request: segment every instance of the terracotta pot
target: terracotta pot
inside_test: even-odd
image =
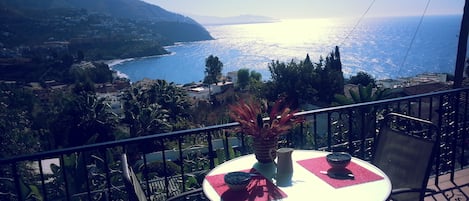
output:
[[[253,143],[254,153],[257,160],[261,163],[270,163],[274,161],[276,159],[277,155],[278,141],[278,137],[264,138],[258,137],[254,137],[253,139]]]

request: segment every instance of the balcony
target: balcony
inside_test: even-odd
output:
[[[150,200],[164,200],[179,193],[200,187],[205,172],[225,161],[241,155],[252,153],[250,138],[232,131],[237,122],[200,128],[157,134],[136,138],[50,151],[4,159],[0,159],[0,200],[127,200],[128,195],[125,190],[121,168],[121,154],[126,153],[132,166],[140,180],[142,188]],[[384,115],[390,112],[397,112],[429,120],[435,123],[439,129],[437,154],[433,166],[433,170],[429,186],[440,191],[432,195],[427,196],[426,200],[469,200],[469,194],[469,110],[469,88],[462,88],[378,101],[335,107],[324,108],[301,112],[296,114],[305,117],[305,122],[280,139],[280,146],[327,151],[337,150],[346,151],[363,160],[369,160],[372,155],[373,140],[379,129],[379,123]]]

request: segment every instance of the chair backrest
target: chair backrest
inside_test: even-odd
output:
[[[436,136],[435,132],[438,131],[432,122],[400,114],[391,113],[385,117],[376,140],[374,152],[371,162],[386,173],[390,179],[394,189],[411,188],[420,190],[414,193],[410,193],[400,194],[395,196],[395,200],[423,200],[429,176],[431,172],[435,142],[432,138]],[[417,136],[424,133],[426,133],[425,136]]]
[[[147,199],[144,191],[143,190],[137,177],[128,163],[126,154],[122,154],[121,157],[124,181],[125,185],[129,198],[130,201],[146,201]]]

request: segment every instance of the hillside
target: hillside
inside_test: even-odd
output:
[[[248,15],[244,15],[229,17],[223,17],[203,16],[191,15],[191,17],[195,19],[198,22],[204,25],[219,25],[236,24],[240,24],[261,23],[269,23],[278,22],[279,20],[274,18],[262,16]]]
[[[31,0],[0,0],[0,3],[7,7],[17,8],[21,10],[30,9],[48,9],[67,8],[84,9],[90,12],[94,12],[107,15],[118,18],[125,18],[137,20],[165,21],[174,22],[179,22],[197,24],[194,20],[188,17],[165,10],[158,6],[144,2],[140,0],[98,0],[100,1],[92,0],[49,0],[45,1]]]
[[[49,0],[45,1],[29,0],[0,0],[0,47],[14,50],[18,47],[42,45],[54,41],[62,41],[70,43],[69,47],[72,52],[83,51],[88,59],[109,59],[148,56],[168,53],[162,47],[180,42],[207,40],[213,39],[205,28],[192,19],[184,16],[167,11],[157,6],[137,0]]]

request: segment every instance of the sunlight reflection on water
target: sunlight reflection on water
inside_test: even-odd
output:
[[[204,76],[205,60],[209,55],[218,56],[224,65],[223,73],[237,70],[241,68],[248,68],[261,73],[264,80],[271,79],[267,64],[274,60],[288,62],[293,59],[302,61],[308,53],[313,62],[317,62],[321,56],[324,57],[333,50],[336,45],[340,46],[344,75],[348,77],[360,71],[366,71],[379,79],[411,76],[426,72],[446,72],[451,73],[454,69],[459,29],[460,16],[442,16],[438,17],[426,17],[406,60],[404,61],[405,55],[418,21],[418,17],[407,17],[364,20],[347,39],[347,35],[356,21],[352,20],[326,19],[315,19],[287,20],[274,23],[210,26],[206,27],[216,40],[178,44],[167,49],[175,54],[168,56],[163,56],[141,59],[137,59],[119,64],[113,68],[127,75],[133,81],[138,81],[146,77],[154,79],[164,79],[181,84],[202,80]]]

